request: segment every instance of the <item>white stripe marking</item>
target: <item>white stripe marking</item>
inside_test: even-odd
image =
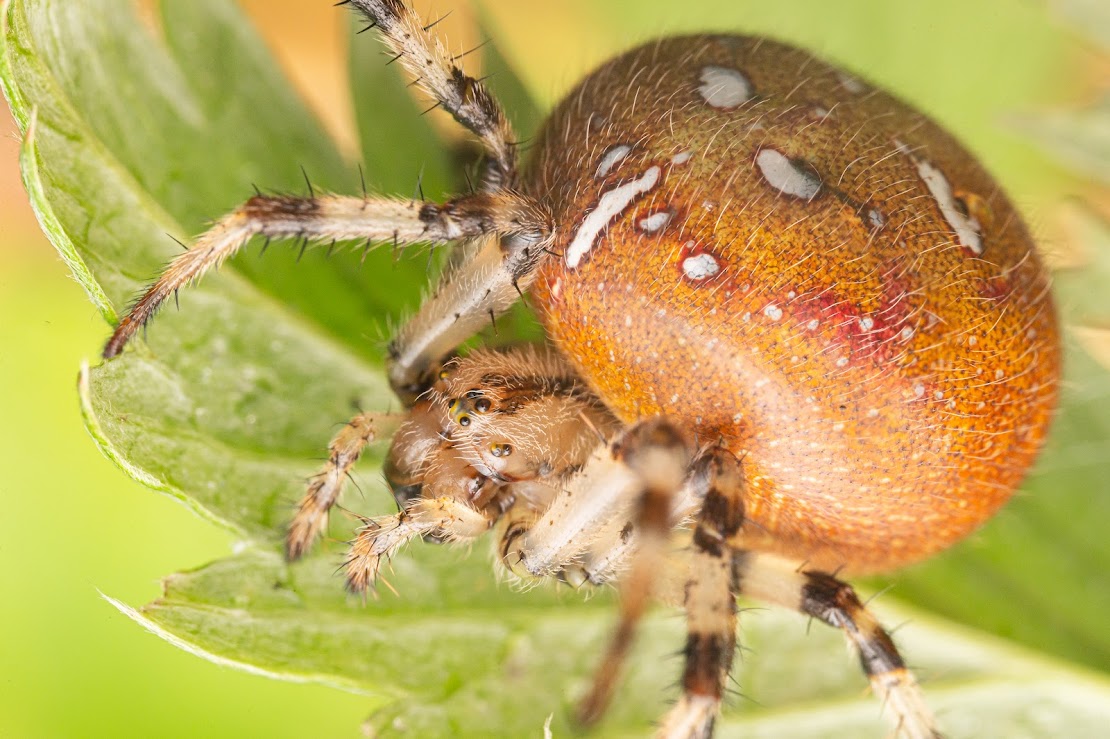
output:
[[[639,178],[626,182],[603,193],[596,208],[587,214],[565,253],[565,261],[568,268],[576,269],[583,257],[592,249],[600,235],[608,228],[609,224],[640,196],[654,188],[660,180],[662,169],[658,166],[652,166]]]
[[[654,233],[663,229],[671,220],[672,214],[669,210],[662,210],[654,213],[640,220],[638,224],[641,230],[647,233]]]
[[[595,173],[595,179],[602,179],[617,165],[631,153],[632,147],[626,144],[619,144],[610,147],[603,153]]]
[[[959,243],[972,250],[975,255],[983,254],[982,238],[974,222],[957,209],[951,186],[943,173],[928,161],[920,160],[917,164],[917,170],[940,208],[943,216],[956,233]]]

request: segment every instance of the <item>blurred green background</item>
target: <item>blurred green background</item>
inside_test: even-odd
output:
[[[107,329],[37,229],[18,180],[16,127],[5,115],[0,158],[0,736],[269,736],[353,735],[365,710],[365,699],[322,687],[284,684],[217,667],[178,650],[137,627],[100,598],[98,590],[135,605],[157,596],[159,576],[226,555],[233,543],[226,534],[126,478],[98,454],[82,428],[74,386],[79,361],[96,356]],[[1080,192],[1106,208],[1105,197],[1052,165],[1022,136],[1003,127],[1009,116],[1081,100],[1106,83],[1108,66],[1056,20],[1048,4],[1015,0],[916,3],[883,1],[742,3],[714,0],[537,4],[486,2],[501,47],[547,106],[590,65],[643,36],[644,31],[709,28],[771,33],[806,45],[899,92],[955,129],[1000,175],[1057,258],[1068,257],[1053,209],[1062,197]],[[348,151],[354,143],[343,65],[348,19],[325,2],[251,0],[242,4],[257,18],[287,69]],[[440,28],[460,48],[477,36],[465,6]],[[438,0],[433,9],[418,1],[419,11],[433,18],[462,3]]]

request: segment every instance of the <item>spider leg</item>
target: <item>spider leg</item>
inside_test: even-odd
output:
[[[626,432],[616,441],[596,447],[578,470],[569,477],[543,512],[531,526],[518,525],[505,529],[499,550],[502,563],[513,573],[524,578],[543,578],[557,575],[587,552],[598,532],[615,520],[627,521],[628,512],[645,485],[637,471],[626,460],[626,452],[642,447],[641,437],[648,436],[663,422],[656,420],[642,422]]]
[[[479,538],[497,521],[487,510],[480,511],[453,496],[440,496],[435,498],[422,498],[414,500],[406,509],[395,515],[364,519],[351,544],[345,565],[348,591],[361,594],[377,580],[382,563],[413,539],[433,533],[446,540],[464,542]]]
[[[600,586],[617,580],[624,566],[638,545],[639,541],[634,521],[629,517],[617,517],[600,527],[595,539],[584,553],[575,561],[567,564],[558,574],[559,578],[576,587],[587,585]],[[670,513],[670,525],[672,529],[682,525],[697,509],[705,495],[704,487],[699,483],[697,474],[691,474],[677,495],[673,497]],[[702,463],[700,459],[695,464],[695,470]]]
[[[392,388],[406,403],[410,403],[428,387],[432,370],[459,345],[513,305],[531,285],[545,252],[540,238],[511,236],[499,240],[495,238],[486,239],[469,259],[446,272],[433,294],[424,300],[417,311],[398,332],[389,345],[389,378]],[[547,221],[548,233],[554,227]]]
[[[874,692],[890,715],[897,736],[907,739],[937,739],[941,736],[931,712],[925,702],[919,684],[908,669],[889,635],[861,602],[851,586],[828,573],[801,569],[794,562],[769,554],[748,553],[738,558],[736,568],[742,592],[756,599],[781,605],[804,613],[842,630],[859,655],[861,666]]]
[[[657,418],[637,423],[614,442],[598,446],[579,470],[572,475],[539,517],[513,517],[503,531],[499,549],[501,562],[518,575],[540,578],[581,571],[577,561],[589,552],[599,529],[610,534],[602,549],[611,545],[613,536],[627,544],[627,536],[621,535],[630,519],[639,531],[638,554],[622,581],[621,617],[616,634],[598,672],[595,686],[581,713],[581,720],[591,723],[606,707],[617,675],[652,590],[652,583],[666,558],[666,550],[676,498],[680,496],[690,463],[690,449],[684,437],[665,419]]]
[[[407,2],[400,0],[346,0],[342,4],[350,4],[361,12],[380,32],[387,46],[424,90],[460,124],[475,134],[483,144],[488,156],[481,189],[486,192],[513,186],[517,175],[517,157],[515,137],[510,123],[494,97],[480,81],[468,75],[459,67],[440,41],[428,33],[423,22]]]
[[[542,241],[552,230],[549,215],[529,198],[508,192],[464,196],[442,204],[387,198],[363,198],[327,195],[305,198],[257,195],[226,216],[197,240],[193,247],[176,257],[121,321],[102,352],[105,358],[115,357],[169,296],[224,262],[256,235],[272,238],[298,238],[320,242],[355,240],[395,244],[439,243],[491,234],[519,237],[509,241],[525,244]]]
[[[674,499],[681,489],[690,465],[690,450],[684,438],[667,422],[654,421],[636,427],[620,441],[623,461],[635,473],[641,484],[635,517],[639,538],[638,546],[630,567],[620,581],[620,608],[618,625],[594,677],[592,687],[578,707],[577,720],[584,725],[591,725],[601,717],[608,706],[619,680],[620,671],[632,644],[636,629],[651,600],[654,582],[665,565],[671,528],[671,512]]]
[[[734,551],[731,544],[744,519],[744,478],[740,463],[728,450],[716,448],[697,460],[692,477],[698,478],[706,487],[703,503],[694,532],[688,575],[684,591],[688,634],[685,649],[685,667],[682,679],[683,695],[661,722],[657,737],[671,739],[711,736],[733,660],[736,645],[737,611],[735,599],[738,584]]]
[[[330,510],[337,501],[347,481],[348,476],[366,446],[383,436],[388,436],[391,429],[400,423],[403,417],[398,415],[370,413],[360,413],[343,426],[329,444],[329,456],[322,469],[311,480],[287,531],[285,546],[286,556],[289,561],[295,561],[304,555],[312,544],[326,527]]]

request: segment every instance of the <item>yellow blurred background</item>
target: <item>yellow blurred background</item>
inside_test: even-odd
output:
[[[80,360],[96,356],[107,329],[38,229],[18,177],[18,135],[9,115],[2,114],[0,143],[0,607],[0,736],[351,736],[365,710],[362,698],[323,687],[284,684],[217,667],[187,654],[146,633],[99,598],[98,590],[135,605],[157,596],[159,576],[227,554],[229,536],[126,478],[99,454],[84,433],[73,388]],[[636,12],[632,3],[590,3],[581,0],[553,3],[491,1],[485,2],[506,52],[547,103],[589,65],[621,44],[619,12]],[[348,152],[355,147],[344,69],[347,17],[328,3],[299,0],[242,0],[289,73]],[[1038,4],[1009,0],[969,3],[986,30],[972,28],[970,34],[1005,33],[990,22],[1026,24],[1013,52],[1038,71],[1013,101],[1014,107],[1051,103],[1079,95],[1087,83],[1073,76],[1060,85],[1062,70],[1074,70],[1083,52],[1059,29],[1036,30],[1031,13],[1045,14]],[[1043,166],[1030,172],[1018,152],[1009,163],[1010,185],[1052,242],[1046,204],[1060,189],[1063,175]],[[479,36],[469,23],[474,17],[463,8],[437,29],[457,48],[469,48]],[[784,23],[819,4],[786,3],[755,18],[764,28]],[[893,3],[844,2],[844,24],[868,23],[867,13],[885,13]],[[682,4],[672,4],[657,21],[660,32],[683,18]],[[460,2],[416,3],[426,17],[436,17]],[[976,138],[974,125],[995,126],[994,120],[969,125],[960,133]],[[822,28],[789,32],[821,39]],[[838,50],[837,28],[830,28],[827,45]],[[969,84],[980,84],[991,75],[978,69]],[[921,34],[931,32],[927,20],[918,20]],[[909,93],[928,100],[929,89]]]

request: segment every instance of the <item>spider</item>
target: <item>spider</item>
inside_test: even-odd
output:
[[[1009,498],[1042,445],[1056,400],[1061,350],[1047,277],[1028,231],[997,184],[954,138],[908,105],[801,50],[763,38],[716,34],[663,38],[612,59],[582,81],[550,115],[522,172],[515,132],[483,83],[463,72],[404,0],[344,0],[366,18],[421,87],[480,141],[486,157],[474,191],[443,202],[309,193],[308,197],[257,195],[218,222],[173,262],[121,320],[103,353],[114,358],[168,297],[231,257],[253,237],[456,246],[440,284],[389,344],[389,381],[407,409],[401,416],[360,412],[332,440],[327,464],[309,485],[285,537],[288,559],[303,557],[324,530],[345,478],[367,444],[393,431],[385,471],[400,512],[362,521],[345,562],[348,589],[363,593],[377,581],[382,563],[414,537],[469,542],[495,530],[497,561],[523,579],[557,579],[578,587],[617,583],[621,594],[618,626],[577,715],[587,725],[606,710],[642,613],[653,598],[682,603],[688,623],[681,697],[661,719],[660,737],[710,736],[733,661],[739,594],[799,611],[842,630],[899,734],[912,738],[940,736],[934,720],[892,640],[841,576],[887,571],[938,552],[975,530]],[[548,343],[459,353],[456,348],[528,292],[545,326]]]

